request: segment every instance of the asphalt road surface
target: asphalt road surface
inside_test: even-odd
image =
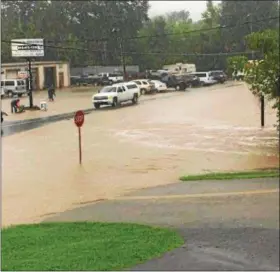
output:
[[[144,189],[122,197],[90,204],[50,217],[45,221],[85,221],[134,222],[174,228],[184,237],[185,243],[182,247],[167,253],[161,257],[137,266],[132,269],[140,271],[165,270],[213,270],[261,270],[279,271],[279,181],[276,177],[268,179],[239,180],[229,181],[204,181],[190,182],[161,186],[150,189]]]

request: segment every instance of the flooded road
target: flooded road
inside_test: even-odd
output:
[[[244,85],[226,88],[223,84],[206,88],[194,89],[188,92],[177,93],[167,99],[157,99],[150,101],[140,101],[139,105],[126,107],[115,110],[102,110],[86,116],[82,130],[83,166],[78,165],[78,134],[72,120],[59,122],[3,138],[2,143],[3,164],[2,171],[2,221],[3,225],[43,221],[45,216],[99,200],[124,194],[132,190],[177,182],[179,175],[215,171],[244,170],[279,166],[278,134],[273,126],[276,122],[275,114],[268,105],[266,109],[266,128],[260,128],[260,110],[258,101]]]

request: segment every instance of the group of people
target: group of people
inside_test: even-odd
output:
[[[20,99],[18,98],[14,98],[11,102],[11,113],[19,113],[24,111],[24,106],[20,105]],[[49,101],[54,101],[54,97],[56,96],[55,89],[53,85],[51,85],[48,89],[48,97]],[[7,116],[9,115],[5,112],[1,110],[1,124],[2,124],[4,120],[3,116]]]

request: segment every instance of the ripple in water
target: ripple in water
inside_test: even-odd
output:
[[[279,139],[275,130],[275,128],[267,128],[263,129],[252,127],[210,126],[203,127],[195,126],[182,126],[175,125],[171,126],[165,126],[158,128],[152,127],[154,128],[133,129],[120,131],[115,132],[118,137],[126,141],[131,141],[151,147],[160,148],[182,150],[189,150],[205,152],[243,154],[249,154],[275,155],[277,152]]]

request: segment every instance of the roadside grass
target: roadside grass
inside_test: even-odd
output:
[[[193,175],[186,175],[179,178],[182,181],[187,181],[218,180],[222,180],[243,179],[247,179],[262,178],[279,177],[279,169],[271,169],[267,170],[257,170],[253,171],[235,172],[228,172],[212,173]]]
[[[118,270],[132,267],[135,265],[156,257],[160,256],[164,253],[182,245],[184,241],[176,232],[166,229],[134,224],[124,223],[75,222],[77,223],[47,223],[28,225],[22,225],[14,226],[2,229],[2,263],[1,267],[3,271],[55,271],[59,270],[69,271]]]

